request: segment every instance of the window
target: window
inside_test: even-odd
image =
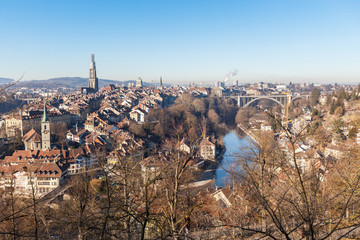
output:
[[[46,130],[46,125],[44,125],[44,129]]]
[[[38,185],[50,185],[50,182],[39,182]]]

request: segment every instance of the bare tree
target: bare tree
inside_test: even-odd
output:
[[[96,192],[91,183],[90,177],[87,173],[82,175],[78,175],[72,178],[71,183],[70,181],[71,186],[68,191],[69,192],[67,196],[59,206],[58,210],[56,211],[56,215],[52,220],[54,221],[53,228],[55,229],[54,233],[64,239],[86,239],[93,234],[95,228],[97,230],[96,214],[98,211],[97,204]]]
[[[192,159],[191,155],[186,155],[180,152],[178,148],[172,148],[168,155],[162,159],[162,163],[164,171],[161,186],[164,192],[164,197],[162,206],[162,212],[165,229],[163,231],[167,231],[170,236],[175,239],[179,239],[187,234],[189,229],[192,212],[199,206],[193,199],[194,194],[192,191],[190,184],[194,179],[194,175],[196,171],[190,168],[190,163]]]
[[[359,203],[358,195],[360,191],[360,173],[356,164],[358,155],[352,150],[352,155],[345,153],[346,159],[335,161],[315,157],[315,152],[311,151],[307,154],[301,154],[296,151],[300,143],[300,136],[293,136],[278,120],[277,122],[281,127],[287,141],[283,148],[273,141],[271,136],[262,140],[257,147],[246,151],[246,155],[238,158],[237,162],[240,167],[230,170],[235,182],[234,189],[240,193],[242,204],[242,211],[234,204],[223,222],[230,226],[249,232],[274,239],[292,239],[296,238],[315,239],[326,239],[330,237],[340,238],[349,234],[354,231],[360,226],[357,217],[357,213],[353,211],[350,218],[349,208],[354,209]],[[255,223],[258,218],[260,223]],[[348,156],[355,156],[354,159]],[[243,211],[246,206],[247,211]]]
[[[0,103],[3,102],[5,102],[9,94],[7,92],[10,88],[14,86],[20,82],[24,75],[23,74],[20,78],[10,83],[2,85],[0,85]]]

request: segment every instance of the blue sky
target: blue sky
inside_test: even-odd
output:
[[[281,1],[271,0],[193,0],[95,1],[67,0],[57,1],[41,0],[0,0],[0,77],[18,78],[24,73],[24,80],[69,76],[88,77],[90,54],[94,52],[99,78],[122,80],[135,79],[140,76],[147,82],[152,82],[162,76],[164,81],[170,83],[213,83],[224,78],[229,71],[238,70],[238,74],[230,80],[238,79],[240,83],[261,81],[268,82],[314,82],[319,83],[340,82],[360,82],[360,1],[356,0],[285,0]]]

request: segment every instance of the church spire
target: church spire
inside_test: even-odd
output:
[[[44,99],[44,105],[43,116],[41,120],[43,121],[41,122],[49,122],[49,119],[47,115],[46,102]]]
[[[96,69],[94,58],[94,54],[91,54],[91,60],[90,65],[90,69]]]

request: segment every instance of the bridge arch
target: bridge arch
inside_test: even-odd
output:
[[[308,95],[297,95],[293,97],[292,96],[291,101],[303,98],[307,98],[310,96]]]
[[[283,107],[285,107],[284,104],[283,104],[279,101],[274,98],[267,96],[260,96],[258,97],[257,97],[248,102],[243,106],[244,108],[247,107],[254,102],[262,99],[267,99],[275,102]]]

